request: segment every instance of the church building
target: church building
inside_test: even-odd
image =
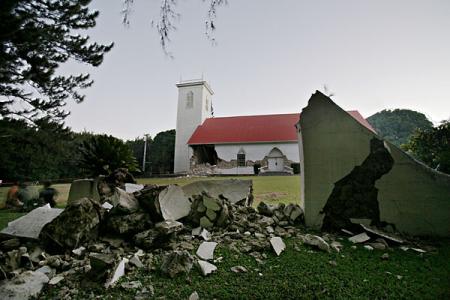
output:
[[[193,80],[178,83],[178,101],[176,131],[174,169],[174,173],[201,174],[291,174],[299,172],[299,159],[298,136],[296,126],[300,117],[300,113],[223,117],[214,117],[212,110],[212,99],[213,91],[207,82],[203,80]],[[349,111],[351,115],[366,126],[370,127],[366,120],[356,111]]]

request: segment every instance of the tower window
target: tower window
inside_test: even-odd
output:
[[[208,111],[209,111],[209,100],[210,99],[206,98],[205,105],[205,110]]]
[[[187,93],[186,102],[186,108],[193,108],[193,93],[194,92],[190,91]]]

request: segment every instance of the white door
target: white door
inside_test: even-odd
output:
[[[284,170],[284,161],[282,152],[277,148],[274,148],[269,154],[267,160],[268,158],[268,171],[271,172],[283,172]]]

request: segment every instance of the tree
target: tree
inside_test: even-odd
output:
[[[404,109],[396,109],[392,110],[383,110],[367,118],[367,121],[373,126],[380,136],[398,146],[407,142],[412,134],[418,129],[424,130],[431,129],[433,125],[424,114],[412,110]]]
[[[6,181],[21,180],[35,180],[65,178],[72,178],[80,176],[79,169],[75,167],[75,162],[77,154],[76,145],[77,134],[72,133],[69,129],[60,124],[43,119],[37,120],[37,126],[31,126],[23,120],[11,119],[5,118],[0,120],[0,142],[1,146],[0,157],[0,178]]]
[[[84,170],[88,171],[89,175],[97,176],[98,175],[108,175],[116,169],[119,168],[126,168],[131,172],[135,172],[139,171],[137,162],[129,146],[127,145],[121,140],[110,135],[104,135],[96,135],[83,142],[80,148],[81,155],[80,166]]]
[[[150,151],[150,158],[152,170],[153,174],[162,174],[173,173],[174,163],[175,137],[175,131],[173,128],[172,130],[164,131],[157,134],[154,139]]]
[[[172,56],[168,50],[168,44],[170,41],[170,34],[177,28],[175,24],[179,18],[180,14],[176,10],[178,0],[160,0],[160,18],[156,21],[152,21],[152,25],[157,31],[160,39],[160,43],[163,50],[167,55]],[[214,45],[215,39],[213,33],[216,28],[215,23],[217,15],[217,9],[219,6],[227,4],[228,0],[203,0],[204,2],[208,2],[208,7],[207,18],[205,22],[205,35]],[[124,8],[122,12],[123,16],[123,23],[128,26],[130,23],[130,15],[134,1],[135,0],[123,0]]]
[[[407,144],[405,144],[402,148],[410,153],[415,157],[431,167],[445,173],[450,174],[450,120],[443,122],[438,126],[428,130],[420,130],[416,131]]]
[[[69,113],[63,109],[67,99],[72,99],[77,102],[83,101],[84,97],[79,91],[90,86],[94,83],[87,74],[71,75],[67,76],[56,74],[58,67],[69,60],[72,60],[98,67],[102,63],[105,53],[111,50],[113,44],[105,45],[94,43],[89,43],[89,37],[80,35],[78,31],[91,28],[96,25],[95,19],[100,14],[96,11],[90,11],[87,6],[92,0],[1,0],[0,6],[0,117],[14,116],[25,119],[31,122],[43,117],[56,121],[62,121]]]

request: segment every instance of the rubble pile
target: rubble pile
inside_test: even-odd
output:
[[[322,237],[304,233],[301,225],[303,221],[303,211],[300,206],[292,204],[269,205],[261,202],[256,209],[250,206],[253,200],[251,180],[218,180],[192,183],[183,187],[176,186],[136,185],[133,178],[126,175],[123,169],[110,176],[96,180],[99,200],[80,195],[79,199],[71,201],[63,211],[50,213],[51,217],[39,223],[42,229],[39,234],[30,235],[26,232],[31,230],[26,222],[22,227],[12,222],[20,236],[16,236],[11,229],[4,229],[0,238],[0,279],[5,279],[0,285],[0,296],[9,295],[13,298],[28,299],[37,295],[45,287],[58,286],[58,298],[75,297],[83,286],[102,285],[106,288],[114,287],[122,276],[140,270],[160,272],[170,278],[190,273],[195,266],[203,276],[209,276],[221,268],[219,264],[223,257],[215,257],[218,248],[226,247],[239,255],[244,254],[252,256],[261,265],[271,252],[280,256],[287,247],[283,239],[293,237],[302,244],[325,251],[340,251],[343,247],[335,236],[327,235]],[[386,249],[390,243],[399,243],[398,239],[391,238],[375,230],[361,228],[370,238],[363,241],[358,238],[350,239],[376,249]],[[120,287],[136,289],[141,298],[151,297],[155,291],[152,286],[143,287],[139,281],[122,282]],[[240,273],[249,271],[243,266],[235,266],[229,271]],[[295,243],[294,248],[298,250],[299,244]],[[385,254],[382,259],[389,259]]]

